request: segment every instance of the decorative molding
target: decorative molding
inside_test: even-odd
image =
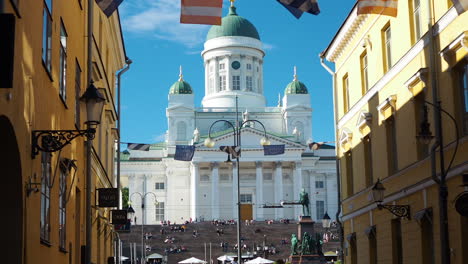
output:
[[[340,135],[339,143],[343,146],[347,144],[350,144],[352,140],[353,134],[350,130],[346,129],[343,129]]]
[[[377,107],[378,112],[384,117],[383,120],[384,120],[391,116],[396,110],[396,104],[397,96],[395,95],[391,95],[382,102]],[[390,113],[387,111],[390,110]]]
[[[440,52],[440,56],[444,58],[444,59],[449,65],[453,64],[453,60],[456,54],[460,49],[464,48],[466,53],[468,50],[468,31],[464,31],[453,41],[448,45]]]
[[[370,126],[370,125],[372,121],[372,114],[369,112],[367,112],[363,111],[359,116],[357,123],[357,126],[361,131],[364,126]]]
[[[420,68],[418,71],[405,82],[404,85],[407,89],[411,91],[414,86],[419,83],[422,82],[425,84],[428,79],[428,68]]]

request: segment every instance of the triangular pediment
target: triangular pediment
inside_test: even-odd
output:
[[[190,107],[186,107],[185,105],[179,104],[181,105],[176,105],[168,107],[167,110],[168,111],[193,111],[194,109]]]
[[[309,107],[307,107],[303,105],[295,104],[297,105],[294,105],[290,106],[285,109],[287,111],[311,111],[311,108]]]

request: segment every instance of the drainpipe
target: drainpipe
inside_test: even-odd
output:
[[[320,63],[325,70],[332,76],[333,96],[334,120],[335,142],[336,142],[335,153],[336,157],[338,157],[338,147],[339,141],[337,127],[338,118],[336,92],[335,94],[336,86],[336,73],[327,66],[324,61],[324,53],[319,53]],[[339,258],[344,264],[343,251],[343,241],[344,243],[343,225],[340,220],[341,208],[341,193],[340,168],[340,164],[338,159],[336,159],[337,188],[338,209],[335,216],[336,220],[338,224],[338,229],[341,249],[340,250]]]
[[[86,230],[85,237],[86,235],[85,243],[86,241],[85,254],[85,264],[91,264],[92,255],[92,208],[91,204],[92,200],[92,171],[91,166],[92,144],[92,140],[88,139],[86,142],[86,182],[85,180],[86,188],[86,212],[85,210],[86,218],[85,222],[86,224]],[[89,87],[92,83],[92,78],[93,64],[92,60],[93,56],[92,52],[93,46],[93,27],[94,1],[88,0],[87,21],[87,81],[86,83]]]
[[[431,10],[433,10],[431,0],[427,0],[428,22],[429,52],[430,59],[429,64],[432,93],[433,114],[434,120],[436,141],[431,149],[432,150],[431,157],[431,163],[433,176],[437,166],[436,163],[435,153],[434,151],[438,146],[439,150],[440,176],[439,181],[435,180],[439,187],[439,217],[441,249],[441,264],[447,264],[451,263],[450,256],[449,236],[448,225],[448,210],[447,206],[448,190],[446,182],[446,172],[444,158],[444,151],[443,136],[441,114],[441,104],[439,96],[436,70],[437,66],[435,59],[434,34],[433,26],[435,23]]]
[[[120,169],[121,161],[120,163],[121,155],[121,149],[120,145],[121,137],[121,117],[122,119],[121,110],[121,77],[125,72],[129,70],[132,60],[127,57],[126,58],[126,65],[118,72],[117,77],[118,82],[117,85],[118,101],[117,108],[118,106],[117,113],[118,118],[117,129],[118,138],[117,153],[117,186],[119,193],[119,210],[121,207],[121,194],[120,173]]]

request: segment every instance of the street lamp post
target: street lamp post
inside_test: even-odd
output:
[[[232,124],[229,120],[218,120],[212,123],[209,129],[209,134],[208,138],[204,141],[204,145],[209,148],[215,147],[215,141],[211,137],[211,131],[213,127],[216,123],[222,122],[229,125],[233,130],[233,138],[234,148],[227,148],[229,149],[222,148],[222,150],[228,153],[228,158],[226,162],[231,162],[230,155],[236,159],[237,173],[237,209],[238,217],[237,226],[238,264],[242,263],[241,252],[241,223],[240,225],[241,217],[240,188],[240,165],[239,158],[240,154],[241,138],[241,131],[245,124],[250,123],[257,123],[261,125],[263,129],[264,133],[264,137],[260,141],[260,145],[270,145],[270,142],[267,136],[265,126],[260,121],[256,120],[245,120],[241,123],[239,122],[238,111],[238,99],[236,96],[236,125]]]
[[[141,200],[142,217],[141,222],[142,220],[141,235],[141,261],[140,261],[142,264],[145,263],[145,252],[144,233],[144,224],[145,212],[144,214],[145,206],[145,199],[148,194],[149,194],[153,195],[155,200],[155,204],[158,204],[156,196],[153,192],[147,192],[143,194],[139,192],[135,192],[130,195],[130,203],[131,203],[133,195],[137,194],[138,195],[140,196]],[[129,214],[130,213],[135,212],[131,205],[128,209]],[[132,218],[133,216],[131,213],[130,217]]]
[[[438,184],[439,190],[439,212],[441,248],[441,259],[443,264],[450,264],[450,253],[449,240],[447,203],[448,193],[448,188],[446,182],[447,175],[452,165],[458,149],[459,143],[459,132],[457,123],[455,118],[441,107],[441,102],[437,101],[435,104],[425,101],[424,102],[424,116],[420,126],[421,129],[417,137],[420,142],[424,144],[430,144],[433,138],[427,116],[427,105],[431,105],[435,109],[436,141],[431,148],[431,168],[433,180]],[[456,134],[456,142],[454,152],[447,168],[445,169],[444,150],[442,130],[441,113],[445,113],[454,123]],[[440,175],[441,176],[437,177],[437,169],[435,152],[437,148],[439,149]]]

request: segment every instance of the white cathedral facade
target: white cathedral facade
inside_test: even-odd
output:
[[[202,54],[205,67],[205,94],[200,107],[196,107],[192,88],[180,73],[179,80],[170,87],[166,112],[168,129],[165,142],[152,144],[149,151],[128,150],[123,153],[121,159],[121,174],[123,186],[128,185],[131,202],[138,218],[142,217],[141,205],[142,199],[137,193],[144,194],[144,224],[158,224],[164,220],[179,223],[189,220],[238,220],[237,201],[239,196],[241,206],[241,219],[265,220],[296,219],[302,214],[301,206],[285,206],[281,208],[272,208],[268,206],[279,205],[283,201],[297,201],[302,187],[309,193],[311,217],[320,221],[326,211],[333,219],[338,209],[335,148],[324,143],[318,150],[310,150],[308,145],[312,140],[312,110],[307,87],[294,76],[294,80],[287,85],[282,100],[275,106],[267,106],[264,94],[268,89],[263,82],[263,59],[265,55],[257,30],[250,22],[237,14],[235,7],[231,7],[228,15],[222,19],[222,26],[214,26],[209,30]],[[265,136],[261,125],[255,122],[249,123],[241,129],[241,152],[239,172],[235,163],[226,162],[228,154],[219,150],[219,146],[233,146],[234,135],[232,127],[224,121],[217,122],[211,129],[211,137],[216,143],[215,148],[207,148],[203,143],[208,136],[211,125],[218,120],[227,120],[235,126],[237,120],[259,120],[265,127],[267,136],[272,145],[285,145],[285,154],[265,156],[260,140]],[[192,161],[174,161],[175,145],[196,145],[196,150]],[[237,176],[240,183],[238,195]]]

